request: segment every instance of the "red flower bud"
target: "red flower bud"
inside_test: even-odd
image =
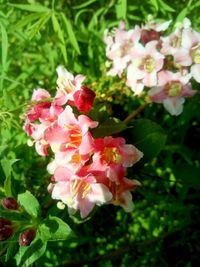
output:
[[[20,246],[29,246],[34,239],[36,235],[36,233],[35,229],[28,229],[26,230],[20,234],[19,238],[19,242]]]
[[[73,96],[74,98],[74,103],[76,107],[77,107],[79,111],[83,112],[87,112],[92,108],[95,96],[95,92],[88,88],[89,87],[83,86],[82,85],[81,90],[76,91]]]
[[[0,217],[0,241],[2,241],[6,240],[10,237],[12,236],[13,232],[12,226],[11,226],[12,224],[10,220]]]
[[[18,210],[19,206],[19,205],[15,198],[9,197],[8,198],[4,198],[2,201],[2,205],[5,209],[14,210]]]
[[[154,30],[149,30],[143,29],[141,33],[141,41],[144,45],[145,44],[153,40],[159,40],[160,36],[158,32]]]

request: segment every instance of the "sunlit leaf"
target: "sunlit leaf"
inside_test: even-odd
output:
[[[16,8],[23,10],[34,12],[47,12],[51,10],[46,7],[42,5],[38,4],[30,4],[32,5],[26,4],[18,4],[10,3],[8,4]]]
[[[80,54],[80,50],[75,34],[73,30],[72,25],[69,19],[67,19],[65,15],[62,12],[61,14],[62,18],[65,26],[66,26],[67,34],[68,32],[69,39],[73,47],[74,47],[78,54]]]
[[[25,191],[27,192],[18,195],[18,201],[22,207],[23,207],[25,211],[33,217],[37,218],[40,214],[40,205],[37,199],[28,191]]]

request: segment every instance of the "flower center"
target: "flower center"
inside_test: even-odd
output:
[[[68,138],[66,146],[68,148],[75,148],[79,147],[82,141],[82,133],[80,128],[76,125],[65,125],[65,127],[68,131]]]
[[[120,154],[118,149],[117,148],[113,148],[107,147],[104,149],[103,156],[103,160],[105,160],[108,164],[113,163],[120,163],[122,159],[122,156]]]
[[[120,57],[122,57],[126,56],[131,48],[132,44],[133,43],[129,40],[128,40],[123,44],[121,45],[119,53],[120,55]]]
[[[149,73],[150,73],[155,70],[155,60],[151,57],[146,57],[144,60],[143,64],[144,68],[145,71]]]
[[[71,81],[71,80],[66,79],[63,75],[62,77],[59,77],[57,81],[58,88],[65,94],[71,93],[73,91],[75,86],[74,85]]]
[[[182,87],[181,83],[177,81],[178,82],[173,82],[169,84],[167,84],[166,88],[168,96],[172,97],[176,97],[176,96],[180,95],[181,91],[182,91]]]
[[[171,41],[170,43],[173,48],[180,48],[181,46],[181,37],[179,36],[174,36]]]
[[[72,193],[74,198],[77,197],[78,193],[80,195],[82,199],[85,198],[90,191],[91,190],[91,186],[90,184],[80,180],[75,180],[72,185]]]
[[[196,64],[200,64],[200,44],[197,45],[192,48],[192,49],[191,53],[193,62]]]

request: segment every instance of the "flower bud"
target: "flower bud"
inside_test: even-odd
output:
[[[74,98],[74,103],[76,107],[77,107],[79,111],[83,112],[87,112],[92,108],[95,96],[95,92],[88,88],[89,87],[83,86],[82,85],[81,90],[76,91],[73,96]]]
[[[19,238],[19,242],[20,246],[29,246],[34,239],[36,235],[36,233],[35,229],[28,229],[26,230],[20,234]]]
[[[153,40],[159,40],[160,36],[158,32],[154,30],[150,29],[152,30],[149,30],[143,29],[141,33],[141,41],[144,45],[145,44]]]
[[[4,241],[8,239],[8,238],[12,236],[13,233],[12,224],[10,220],[0,217],[0,241]]]
[[[15,198],[9,197],[8,198],[4,198],[2,201],[2,205],[5,209],[14,210],[18,210],[19,206],[19,205]]]

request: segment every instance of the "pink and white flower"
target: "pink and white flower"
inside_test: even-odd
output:
[[[74,152],[78,150],[81,155],[87,154],[93,151],[93,139],[91,133],[89,132],[89,128],[94,128],[99,124],[95,121],[93,121],[88,117],[84,115],[79,115],[77,119],[76,118],[71,107],[67,106],[63,112],[58,116],[57,122],[47,129],[45,133],[45,138],[50,145],[54,153],[61,151],[73,150]]]
[[[159,52],[157,48],[158,42],[156,41],[150,41],[152,42],[148,42],[145,47],[139,43],[135,45],[135,49],[133,55],[132,63],[128,66],[127,71],[127,80],[126,84],[131,87],[131,88],[136,95],[141,93],[143,90],[144,86],[151,87],[157,85],[157,73],[162,69],[164,61],[164,56]]]
[[[129,31],[125,30],[125,25],[122,21],[118,29],[117,27],[113,35],[109,35],[107,31],[105,33],[104,41],[107,45],[106,50],[106,55],[112,62],[112,67],[107,74],[113,76],[117,75],[121,77],[123,71],[127,66],[130,62],[132,58],[132,54],[134,49],[135,44],[139,41],[141,32],[140,28],[137,26],[133,29]]]
[[[96,205],[99,206],[109,202],[112,198],[112,195],[108,189],[105,185],[97,182],[94,176],[89,174],[86,176],[75,175],[71,172],[66,170],[63,172],[61,171],[55,178],[56,182],[52,190],[52,198],[55,199],[60,200],[67,205],[70,214],[74,214],[77,210],[81,210],[80,211],[81,218],[86,218]]]
[[[110,137],[99,138],[95,140],[94,153],[92,158],[93,162],[90,167],[90,170],[103,171],[105,172],[105,176],[109,179],[117,182],[122,172],[124,175],[124,168],[130,167],[138,161],[140,160],[143,155],[143,153],[136,148],[136,147],[132,145],[126,144],[124,139],[120,137],[116,138]]]
[[[185,100],[186,97],[190,97],[194,95],[196,93],[193,89],[192,91],[191,85],[189,81],[191,77],[191,73],[184,76],[181,75],[181,73],[175,73],[168,71],[163,71],[159,73],[158,78],[158,86],[153,88],[149,90],[148,94],[150,98],[153,102],[159,103],[163,103],[164,106],[168,112],[172,115],[179,115],[183,110],[183,104]]]

